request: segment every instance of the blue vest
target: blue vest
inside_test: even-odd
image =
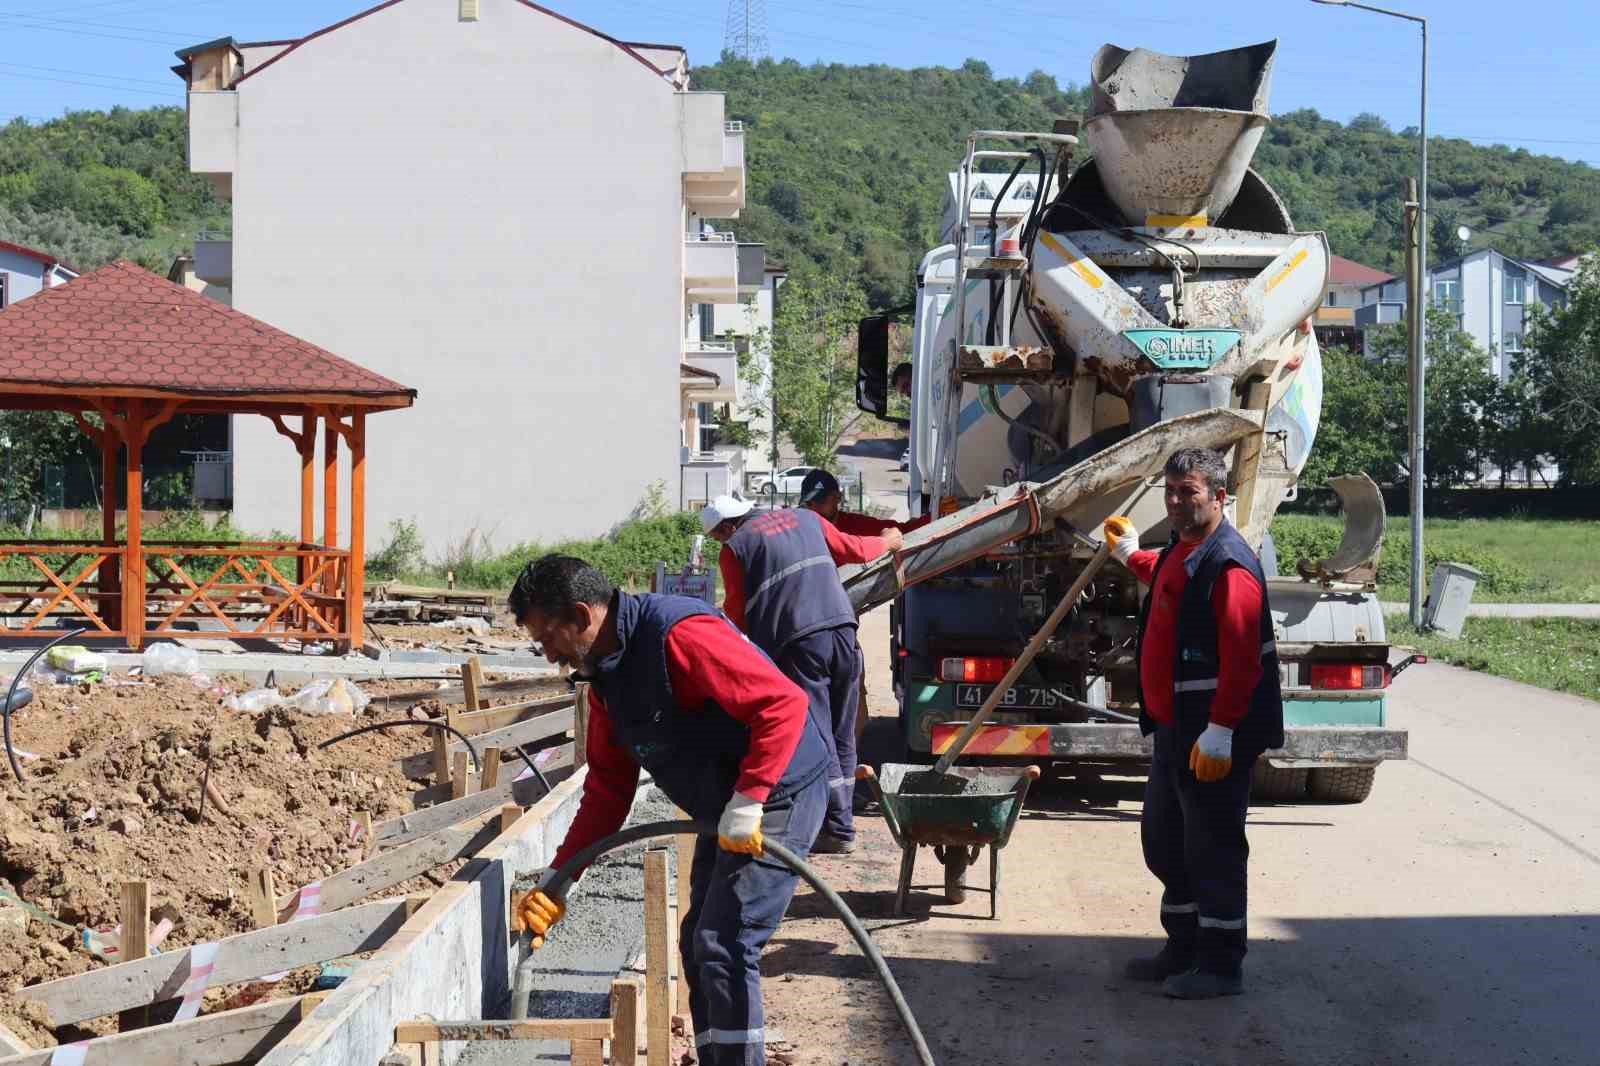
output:
[[[1253,759],[1263,751],[1283,745],[1283,711],[1278,660],[1265,578],[1257,557],[1233,525],[1225,519],[1216,531],[1184,561],[1188,577],[1179,611],[1178,658],[1173,674],[1175,683],[1174,714],[1182,751],[1186,752],[1207,725],[1219,673],[1217,628],[1211,601],[1212,588],[1229,564],[1243,567],[1257,579],[1262,589],[1260,630],[1263,642],[1260,650],[1262,676],[1250,699],[1249,709],[1233,735],[1234,759]],[[1139,627],[1140,659],[1153,595],[1146,596]],[[1158,724],[1141,710],[1140,723],[1143,734],[1151,734]],[[1152,589],[1172,549],[1170,543],[1158,560]]]
[[[592,680],[618,741],[673,802],[695,819],[717,820],[733,792],[748,746],[749,730],[713,701],[699,707],[682,707],[673,695],[666,656],[666,635],[677,622],[694,615],[721,614],[698,599],[654,594],[632,595],[618,590],[610,604],[621,648],[601,661]],[[807,714],[805,727],[787,769],[769,798],[769,802],[791,795],[824,773],[827,752],[819,732]]]
[[[838,576],[837,569],[822,530],[822,519],[812,511],[803,508],[772,511],[747,520],[725,546],[741,563],[744,574],[746,618],[750,638],[771,655],[776,655],[788,642],[827,628],[856,624],[856,616]]]

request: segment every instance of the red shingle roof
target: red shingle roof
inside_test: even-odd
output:
[[[322,397],[366,401],[366,406],[407,406],[415,391],[126,261],[119,261],[0,310],[0,392],[18,391],[17,386],[44,386],[48,391],[81,390],[83,394],[108,395],[151,390],[178,395],[216,397]]]
[[[1334,254],[1331,258],[1329,274],[1329,283],[1333,285],[1353,285],[1366,286],[1389,280],[1393,275]]]

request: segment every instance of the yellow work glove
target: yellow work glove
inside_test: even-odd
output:
[[[759,856],[763,854],[764,843],[761,831],[763,808],[762,802],[736,791],[730,798],[719,821],[718,828],[718,843],[722,849],[731,852]]]
[[[1106,543],[1111,545],[1111,557],[1126,566],[1130,557],[1139,547],[1140,532],[1129,517],[1120,515],[1109,517],[1103,524],[1103,532]]]
[[[533,934],[531,944],[533,948],[540,948],[550,930],[567,912],[564,901],[551,897],[542,889],[536,889],[526,893],[513,896],[511,909],[513,930],[519,933],[529,932]]]
[[[1217,781],[1227,776],[1232,767],[1232,745],[1233,729],[1211,722],[1192,747],[1189,760],[1189,767],[1200,782],[1208,783]]]

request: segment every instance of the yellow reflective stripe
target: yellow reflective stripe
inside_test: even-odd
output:
[[[994,755],[1012,755],[1026,753],[1040,737],[1048,732],[1048,727],[1012,727],[1004,739],[991,750]]]
[[[1098,289],[1103,285],[1105,279],[1089,262],[1076,256],[1049,233],[1041,232],[1038,239],[1043,241],[1048,247],[1064,260],[1091,288]]]
[[[1265,287],[1265,291],[1270,292],[1292,272],[1308,258],[1308,251],[1302,248],[1291,260],[1287,265],[1268,281]]]
[[[1146,228],[1185,228],[1204,227],[1208,226],[1208,215],[1203,212],[1195,215],[1180,215],[1156,213],[1148,214],[1145,221]]]

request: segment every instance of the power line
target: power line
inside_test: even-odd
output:
[[[33,74],[17,73],[0,69],[0,77],[5,77],[73,85],[121,92],[136,93],[164,98],[175,105],[184,98],[180,95],[136,88],[129,86],[118,86]]]
[[[723,49],[747,61],[768,57],[770,53],[767,30],[766,0],[729,0],[724,33]]]
[[[95,72],[72,70],[13,63],[0,63],[0,67],[4,67],[57,74],[62,74],[161,86],[171,88],[172,79],[157,80],[153,79],[132,78]]]

